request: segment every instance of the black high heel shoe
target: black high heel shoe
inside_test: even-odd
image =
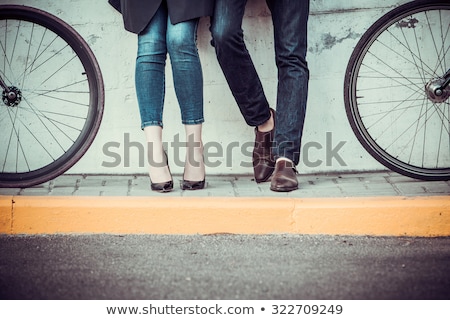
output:
[[[183,174],[183,178],[181,182],[180,186],[182,190],[197,190],[204,189],[205,187],[205,177],[204,179],[200,181],[196,181],[186,180],[184,178],[184,172]]]
[[[159,183],[151,183],[151,190],[154,191],[163,193],[172,191],[173,189],[173,182],[172,180],[170,181]]]
[[[180,186],[182,190],[197,190],[204,189],[205,185],[205,179],[204,179],[201,181],[196,181],[184,180],[184,177],[183,179]]]
[[[169,192],[173,190],[173,180],[170,180],[170,181],[158,183],[155,183],[151,182],[151,190],[154,191],[158,192],[163,193]],[[168,168],[170,174],[171,176],[170,168],[168,165],[168,158],[166,152],[164,151],[165,156],[166,160],[166,164]]]

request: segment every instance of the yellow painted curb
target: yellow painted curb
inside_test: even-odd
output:
[[[297,201],[295,220],[300,222],[294,233],[309,234],[319,234],[369,235],[382,236],[421,236],[425,237],[450,236],[450,197],[422,197],[414,198],[392,197],[378,197],[376,198],[320,199],[320,203],[313,201]]]
[[[396,197],[303,199],[299,198],[218,198],[112,197],[56,197],[16,196],[12,197],[0,197],[0,233],[9,234],[89,234],[97,233],[116,234],[201,234],[222,233],[245,234],[321,234],[344,235],[406,236],[434,237],[439,236],[450,236],[450,197],[424,197],[410,198]]]
[[[0,234],[4,234],[9,233],[12,227],[12,222],[11,218],[12,218],[13,197],[11,196],[0,196]]]

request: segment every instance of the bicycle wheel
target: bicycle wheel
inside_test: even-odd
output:
[[[364,148],[384,166],[403,175],[424,180],[450,180],[450,115],[449,104],[450,88],[448,87],[437,97],[432,89],[445,82],[444,78],[450,67],[449,51],[450,33],[450,3],[446,1],[414,1],[397,7],[380,18],[368,29],[357,44],[350,58],[346,71],[344,85],[344,94],[346,113],[353,131]]]
[[[100,125],[104,106],[104,90],[101,72],[94,55],[85,41],[72,27],[57,17],[38,9],[24,6],[10,5],[1,5],[0,10],[0,78],[3,84],[2,103],[0,100],[0,187],[26,187],[42,183],[57,177],[75,164],[85,153],[93,141]]]

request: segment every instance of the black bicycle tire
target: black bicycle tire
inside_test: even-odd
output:
[[[399,17],[423,10],[425,8],[437,7],[450,9],[450,4],[446,1],[419,0],[406,3],[395,8],[385,14],[373,23],[360,39],[354,49],[351,55],[346,69],[344,83],[344,100],[347,118],[354,133],[360,143],[368,153],[380,163],[389,169],[393,171],[412,178],[429,181],[443,181],[450,180],[450,168],[446,168],[432,169],[419,167],[408,164],[396,159],[390,155],[374,141],[366,130],[362,122],[356,107],[357,103],[352,95],[353,85],[355,85],[355,70],[357,70],[360,57],[364,55],[373,41],[375,35],[388,25],[396,22]]]
[[[70,45],[78,57],[84,68],[88,79],[90,96],[90,103],[89,114],[80,135],[71,147],[63,154],[59,158],[43,167],[29,172],[15,173],[0,173],[0,187],[5,188],[24,188],[44,183],[59,176],[68,170],[77,163],[90,147],[99,129],[103,115],[104,105],[104,85],[101,70],[97,60],[94,54],[87,43],[75,29],[61,19],[45,11],[33,7],[18,5],[0,5],[0,19],[15,19],[22,20],[38,24],[54,32]]]

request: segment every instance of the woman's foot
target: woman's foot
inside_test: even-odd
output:
[[[183,175],[183,179],[180,187],[184,190],[194,190],[203,189],[205,185],[205,169],[203,153],[203,146],[199,146],[201,147],[187,148],[185,167]]]
[[[168,160],[166,154],[163,152],[156,154],[154,153],[150,156],[149,154],[149,174],[150,178],[153,183],[160,183],[165,182],[173,180],[171,174],[168,164]]]
[[[203,189],[205,185],[205,168],[203,150],[203,144],[201,140],[201,125],[191,125],[186,127],[187,140],[186,157],[185,166],[183,176],[183,180],[180,187],[184,190],[194,190]]]
[[[163,193],[172,191],[173,189],[173,181],[166,181],[168,182],[160,183],[151,183],[151,190],[154,191]]]
[[[173,188],[173,181],[168,163],[167,155],[163,151],[163,157],[160,162],[155,160],[160,157],[156,156],[154,159],[154,163],[151,163],[149,170],[149,174],[151,183],[151,190],[159,192],[170,192]]]
[[[168,164],[168,159],[167,155],[164,150],[162,144],[162,128],[158,126],[151,126],[144,128],[144,130],[147,139],[148,147],[148,153],[149,175],[151,183],[151,187],[152,191],[165,192],[169,191],[173,189],[173,181],[171,173]]]

